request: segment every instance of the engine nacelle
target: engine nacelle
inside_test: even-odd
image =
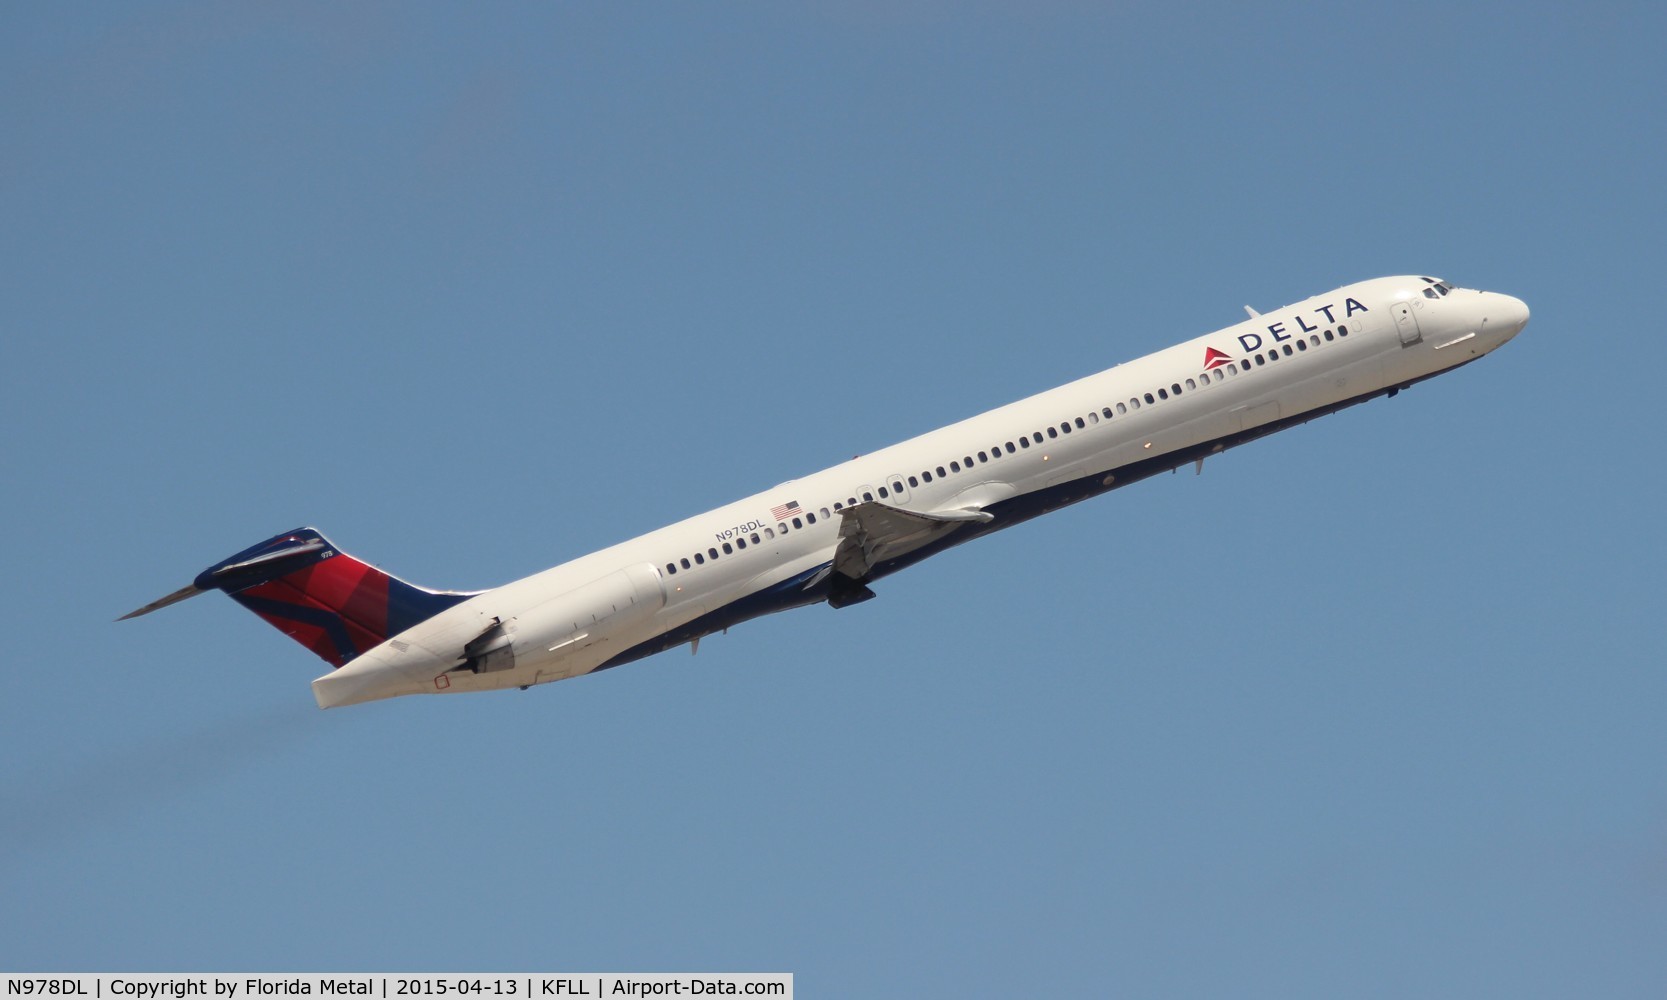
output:
[[[658,570],[650,564],[638,564],[616,572],[584,586],[533,606],[515,617],[514,641],[520,655],[538,659],[561,657],[620,633],[652,617],[665,604],[665,595]]]

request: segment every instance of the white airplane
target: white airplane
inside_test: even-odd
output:
[[[282,533],[208,567],[191,585],[122,617],[124,621],[209,590],[221,590],[326,660],[336,669],[311,683],[319,707],[329,708],[406,695],[525,688],[629,663],[766,614],[824,602],[838,609],[874,597],[869,584],[949,547],[1191,462],[1277,431],[1399,389],[1470,362],[1512,339],[1529,321],[1528,306],[1509,295],[1460,288],[1433,278],[1402,275],[1349,285],[1263,315],[1247,306],[1244,322],[897,444],[504,585],[480,592],[433,591],[408,584],[342,552],[312,527]]]

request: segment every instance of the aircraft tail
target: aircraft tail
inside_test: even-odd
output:
[[[470,597],[473,593],[434,591],[411,585],[341,551],[310,526],[277,535],[219,562],[200,573],[191,585],[118,619],[134,618],[209,590],[220,590],[337,668],[388,639]]]

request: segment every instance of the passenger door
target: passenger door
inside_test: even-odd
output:
[[[1398,301],[1391,305],[1391,313],[1395,321],[1403,347],[1411,346],[1421,341],[1421,333],[1410,302]]]

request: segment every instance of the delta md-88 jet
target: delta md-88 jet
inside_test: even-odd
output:
[[[872,583],[947,548],[1216,453],[1465,365],[1512,339],[1529,321],[1527,305],[1508,295],[1462,288],[1434,278],[1403,275],[1352,284],[1263,315],[1245,306],[1249,320],[787,483],[497,588],[478,592],[433,591],[408,584],[341,551],[312,527],[284,532],[208,567],[187,587],[123,617],[133,618],[205,591],[221,590],[327,661],[334,669],[311,684],[323,709],[404,695],[524,688],[625,664],[766,614],[824,602],[838,609],[872,598]]]

